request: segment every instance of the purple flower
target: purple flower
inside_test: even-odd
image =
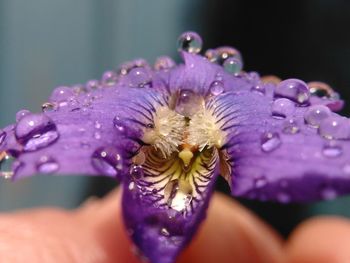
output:
[[[196,33],[188,32],[179,37],[179,51],[185,63],[176,65],[170,57],[159,57],[153,68],[141,59],[123,64],[118,72],[107,71],[100,80],[91,80],[85,85],[70,87],[59,87],[54,90],[48,102],[42,105],[43,112],[36,114],[23,110],[16,115],[17,123],[0,130],[0,159],[1,173],[4,177],[16,180],[36,173],[47,174],[68,174],[105,175],[120,180],[123,186],[123,212],[126,226],[132,239],[147,259],[154,263],[171,263],[190,241],[204,217],[217,177],[222,174],[231,187],[232,195],[252,199],[277,201],[283,203],[308,201],[333,198],[350,192],[350,124],[348,119],[335,113],[344,104],[328,85],[318,82],[306,83],[297,79],[289,79],[282,81],[260,78],[256,72],[242,72],[242,57],[236,49],[225,47],[208,50],[205,56],[199,55],[202,41]]]

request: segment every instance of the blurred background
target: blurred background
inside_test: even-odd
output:
[[[13,122],[17,111],[24,108],[34,111],[41,111],[40,107],[55,86],[84,83],[89,79],[99,78],[104,71],[116,68],[121,62],[143,56],[152,63],[157,56],[167,54],[178,60],[176,49],[176,39],[181,32],[189,30],[197,31],[204,38],[205,48],[228,45],[238,48],[243,54],[246,71],[259,71],[262,75],[273,74],[284,78],[295,77],[307,81],[320,80],[328,83],[338,91],[346,101],[350,101],[350,35],[348,31],[350,24],[350,2],[344,0],[274,1],[222,0],[211,1],[207,0],[178,0],[174,1],[152,0],[147,1],[137,0],[102,1],[86,0],[71,1],[67,0],[54,1],[38,0],[0,0],[0,128]],[[0,180],[0,211],[4,211],[46,205],[74,208],[90,196],[102,196],[117,185],[114,181],[104,178],[87,178],[82,176],[66,177],[49,177],[41,176],[27,179],[13,184],[4,180]],[[344,197],[337,200],[304,205],[281,205],[240,200],[245,205],[251,208],[285,235],[301,220],[317,214],[334,214],[350,216],[350,198]],[[228,191],[226,183],[218,182],[218,190]],[[347,115],[350,109],[348,104],[343,113]]]

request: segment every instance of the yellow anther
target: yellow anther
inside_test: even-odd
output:
[[[188,166],[190,163],[194,155],[193,155],[192,151],[188,148],[184,148],[178,155],[179,157],[183,162],[185,166]]]

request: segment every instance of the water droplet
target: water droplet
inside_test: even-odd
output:
[[[161,231],[161,235],[166,236],[170,236],[170,235],[169,231],[165,228],[164,227],[162,228],[161,229],[160,233]]]
[[[47,103],[43,103],[41,107],[43,113],[44,112],[51,112],[57,110],[57,104],[55,103],[49,102],[45,102]]]
[[[272,107],[272,113],[273,117],[280,119],[281,118],[285,118],[292,115],[294,113],[295,109],[295,104],[291,100],[284,98],[279,98],[274,101]]]
[[[328,141],[324,146],[322,151],[323,155],[329,158],[333,158],[337,157],[341,155],[343,151],[342,152],[342,147],[339,145],[334,141]]]
[[[298,79],[288,79],[279,83],[276,87],[275,92],[277,95],[285,97],[290,99],[301,104],[307,103],[309,99],[310,95],[310,93],[306,83]]]
[[[279,192],[281,193],[278,193],[276,197],[277,197],[277,199],[280,203],[287,204],[285,203],[290,203],[291,199],[290,195],[284,192]]]
[[[331,187],[326,187],[322,189],[321,193],[321,197],[325,200],[331,200],[336,198],[337,197],[337,193],[335,189]]]
[[[231,58],[226,59],[224,63],[223,64],[224,69],[229,73],[234,74],[235,74],[239,73],[242,69],[243,66],[241,61],[238,59],[234,57],[229,57]]]
[[[339,116],[331,116],[321,121],[319,128],[319,134],[329,140],[334,139],[348,139],[349,137],[349,123],[347,119],[343,117]]]
[[[96,140],[100,140],[101,138],[101,133],[100,132],[96,132],[94,133],[94,137]]]
[[[72,89],[75,94],[78,94],[76,95],[82,94],[87,92],[87,88],[83,85],[81,84],[77,84],[73,86]]]
[[[215,62],[218,56],[218,52],[214,49],[208,49],[205,53],[205,57],[211,62]]]
[[[226,60],[230,58],[234,58],[241,62],[241,67],[243,67],[243,62],[242,57],[239,51],[236,49],[232,47],[227,46],[223,46],[223,47],[216,48],[216,49],[212,51],[213,58],[210,60],[213,62],[215,62],[219,64],[219,65],[223,65]]]
[[[185,90],[181,90],[177,99],[176,104],[175,110],[180,114],[186,117],[190,117],[194,114],[198,112],[203,105],[204,102],[202,97],[190,90],[184,89]]]
[[[179,212],[181,212],[185,210],[192,200],[192,186],[187,182],[188,181],[175,179],[175,180],[170,181],[166,186],[164,190],[164,197],[167,201],[168,206],[173,209]]]
[[[7,135],[5,131],[0,130],[0,146],[2,146],[2,144],[3,144],[5,140]]]
[[[115,177],[118,175],[118,170],[120,170],[123,166],[123,162],[120,154],[115,148],[110,146],[111,147],[102,147],[98,149],[93,153],[91,161],[94,168],[99,172],[103,174],[108,176]]]
[[[94,90],[99,88],[100,86],[100,82],[97,80],[89,80],[86,84],[87,89],[90,90]]]
[[[130,174],[133,178],[137,179],[141,179],[143,177],[144,173],[143,169],[141,165],[132,165],[130,169]]]
[[[129,77],[129,86],[133,88],[142,88],[151,84],[152,79],[148,70],[144,68],[140,67],[136,67],[136,68],[131,69],[128,75]]]
[[[115,116],[113,120],[114,127],[117,129],[118,133],[124,133],[125,129],[125,124],[120,116]]]
[[[281,141],[279,135],[276,133],[272,133],[270,132],[263,135],[261,141],[261,147],[264,152],[270,152],[276,149],[281,145]]]
[[[285,122],[283,125],[283,130],[282,128],[283,133],[288,134],[295,134],[299,132],[300,131],[299,127],[297,123],[294,119],[290,119],[286,121]]]
[[[254,183],[256,188],[261,188],[267,185],[267,181],[265,177],[260,177],[256,178]]]
[[[154,69],[159,71],[160,70],[167,70],[172,68],[175,67],[176,63],[175,64],[174,60],[167,56],[162,56],[157,58],[154,65]]]
[[[131,191],[135,189],[135,182],[131,181],[128,186],[128,189]]]
[[[102,125],[99,121],[95,121],[95,124],[94,125],[96,129],[101,129]]]
[[[17,123],[19,121],[25,116],[31,113],[29,112],[31,111],[24,109],[19,111],[16,113],[16,119]]]
[[[262,83],[258,83],[260,84],[254,85],[251,89],[251,91],[260,93],[261,94],[265,94],[265,85]]]
[[[46,156],[42,156],[38,162],[37,161],[36,167],[38,172],[44,174],[50,174],[58,171],[59,167],[59,165],[53,158]]]
[[[5,178],[6,179],[10,179],[14,174],[14,172],[12,168],[15,161],[15,158],[3,151],[4,152],[0,152],[0,176]]]
[[[53,102],[62,102],[67,100],[71,97],[74,96],[74,91],[70,88],[65,86],[62,86],[55,88],[50,97],[50,101]]]
[[[304,116],[305,119],[308,124],[314,127],[319,127],[319,126],[324,119],[328,118],[331,114],[331,112],[329,108],[325,106],[321,105],[313,105],[315,106],[311,106],[306,112]]]
[[[309,88],[311,95],[316,96],[322,98],[331,98],[335,92],[333,90],[328,84],[322,82],[316,81],[312,81],[314,82],[310,82],[307,84]]]
[[[116,83],[118,79],[117,73],[113,71],[109,71],[105,72],[102,76],[102,80],[101,81],[103,85],[111,86],[115,84],[116,84]]]
[[[182,34],[179,36],[177,44],[178,48],[178,51],[183,51],[196,54],[200,52],[202,47],[202,40],[200,36],[197,33],[193,32],[186,32]]]
[[[43,114],[29,114],[21,119],[17,124],[15,128],[15,133],[17,141],[24,146],[24,151],[34,151],[48,146],[56,142],[59,136],[56,126],[50,118]]]
[[[220,81],[215,81],[211,83],[210,88],[210,93],[215,96],[222,94],[224,91],[224,84]]]

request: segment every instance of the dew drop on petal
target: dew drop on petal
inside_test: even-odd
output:
[[[75,95],[73,90],[69,87],[64,86],[60,86],[56,88],[55,88],[50,97],[50,101],[58,102],[62,102],[67,100],[73,96]]]
[[[324,146],[322,152],[324,156],[330,158],[334,158],[340,156],[343,152],[342,147],[339,145],[334,141],[329,141],[331,142],[327,142]]]
[[[327,186],[329,187],[324,187],[321,191],[321,197],[325,200],[331,200],[336,198],[337,196],[337,192],[334,188]]]
[[[251,91],[256,92],[261,94],[265,94],[265,85],[263,83],[259,83],[255,85],[251,88]]]
[[[50,118],[43,114],[29,114],[22,118],[17,124],[15,128],[15,133],[17,141],[24,146],[24,151],[34,151],[48,146],[57,141],[59,134],[57,130],[56,126]]]
[[[348,139],[349,137],[349,132],[350,126],[348,121],[346,118],[338,116],[331,116],[321,121],[319,128],[319,131],[320,135],[327,139],[331,140],[332,139]]]
[[[117,129],[118,133],[124,133],[125,129],[125,125],[121,117],[119,116],[115,116],[113,120],[114,127]]]
[[[288,98],[300,104],[303,104],[308,102],[310,95],[310,93],[308,87],[306,83],[298,79],[288,79],[281,82],[276,86],[275,93],[277,95]]]
[[[31,111],[24,109],[19,111],[16,113],[16,119],[17,123],[19,121],[25,116],[31,113],[29,112]]]
[[[288,119],[290,120],[285,121],[283,125],[283,130],[282,128],[283,133],[287,134],[291,134],[292,135],[298,133],[300,131],[298,123],[293,119]]]
[[[176,104],[175,110],[180,114],[186,117],[189,117],[198,112],[201,107],[202,107],[204,102],[203,101],[202,97],[201,97],[192,91],[191,90],[183,89],[185,90],[181,90],[177,99]]]
[[[142,67],[138,67],[131,69],[129,73],[128,72],[129,80],[129,86],[133,88],[142,88],[151,83],[152,79],[148,70]]]
[[[274,101],[272,107],[272,116],[279,119],[281,118],[285,118],[293,114],[295,110],[295,104],[291,100],[284,98],[279,98]]]
[[[94,137],[96,140],[100,140],[101,138],[102,137],[100,132],[94,132]]]
[[[181,212],[185,210],[188,206],[192,200],[192,186],[187,182],[188,181],[175,179],[175,180],[170,181],[166,186],[164,190],[164,197],[167,201],[168,206],[173,209],[179,212]]]
[[[306,111],[304,116],[306,123],[314,127],[319,127],[320,123],[331,115],[331,112],[329,108],[323,105],[316,105],[312,106]]]
[[[239,51],[236,49],[232,47],[228,46],[225,46],[217,48],[213,51],[213,54],[215,54],[215,57],[212,58],[213,63],[214,61],[220,65],[223,65],[226,60],[230,58],[234,58],[240,61],[242,68],[243,66],[243,62],[242,57]]]
[[[100,82],[97,80],[89,80],[86,84],[86,88],[89,90],[95,90],[99,88],[100,86]]]
[[[239,73],[242,69],[243,66],[241,61],[238,59],[234,57],[230,57],[224,61],[223,66],[226,72],[233,74],[235,74]]]
[[[114,177],[118,175],[118,170],[122,170],[123,163],[122,158],[119,152],[113,147],[102,147],[98,149],[93,153],[91,161],[93,166],[96,170],[97,171],[105,175],[111,176]]]
[[[207,51],[206,49],[205,56],[210,62],[215,62],[217,60],[218,56],[218,52],[214,49],[208,49]]]
[[[162,56],[157,58],[154,64],[154,69],[159,71],[160,70],[167,70],[172,68],[175,67],[176,63],[175,64],[174,60],[167,56]]]
[[[0,152],[0,176],[5,178],[6,179],[10,179],[14,174],[13,166],[16,159],[7,153],[8,152],[2,151],[4,152]]]
[[[255,179],[254,184],[256,188],[262,188],[267,185],[267,181],[265,177],[259,177]]]
[[[143,169],[141,165],[132,165],[130,169],[130,174],[133,178],[137,179],[141,179],[143,177],[144,173]]]
[[[178,51],[184,51],[190,53],[194,53],[196,54],[200,52],[202,48],[202,45],[203,43],[201,38],[197,33],[193,32],[186,32],[182,34],[181,34],[177,42]]]
[[[115,85],[118,79],[117,73],[113,71],[106,71],[102,76],[102,77],[101,81],[103,85],[110,86],[114,85],[114,83]]]
[[[47,103],[43,103],[41,107],[43,113],[44,112],[51,112],[57,110],[57,104],[55,103],[49,102],[45,102]]]
[[[261,147],[264,152],[271,152],[279,147],[281,144],[280,136],[276,133],[275,133],[270,132],[263,135],[261,141]]]
[[[36,167],[38,172],[44,174],[50,174],[58,171],[59,167],[59,165],[53,158],[46,156],[42,156],[38,162],[37,161]]]
[[[135,182],[131,181],[128,186],[128,189],[131,191],[135,189]]]
[[[161,228],[160,232],[161,234],[161,235],[169,237],[167,236],[170,236],[170,234],[168,230],[166,229],[168,228],[163,228],[165,227]]]
[[[307,84],[309,88],[311,95],[316,96],[322,98],[331,98],[335,93],[333,89],[327,84],[322,82],[317,81],[313,81],[308,83]]]
[[[215,81],[211,83],[210,88],[210,93],[215,96],[222,94],[224,91],[224,84],[220,81]]]

